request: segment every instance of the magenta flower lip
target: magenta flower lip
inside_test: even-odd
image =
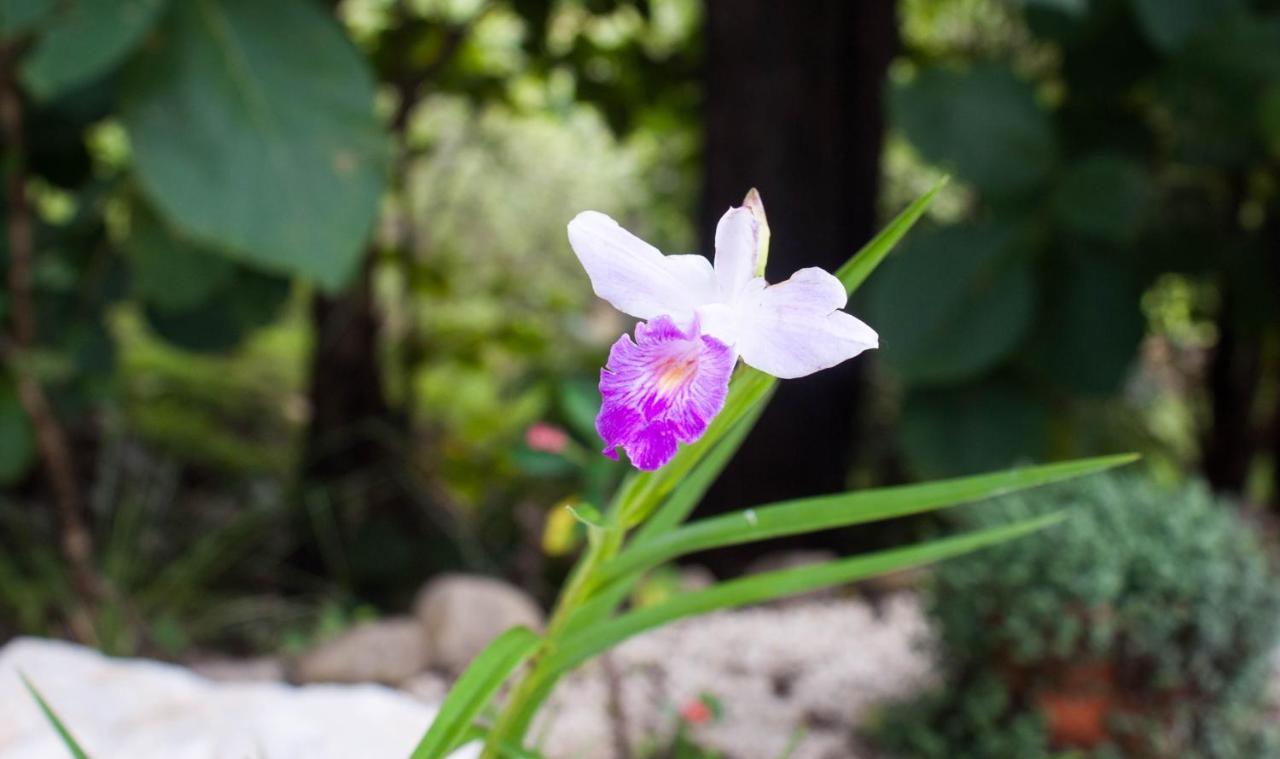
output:
[[[624,449],[633,465],[642,470],[656,470],[676,455],[677,442],[689,443],[701,436],[710,421],[723,406],[736,357],[729,347],[714,338],[700,334],[697,322],[687,331],[682,331],[668,316],[660,316],[646,324],[636,325],[636,340],[625,334],[612,346],[608,361],[600,376],[602,406],[596,422],[597,430],[605,442],[604,455],[616,459],[619,446]]]

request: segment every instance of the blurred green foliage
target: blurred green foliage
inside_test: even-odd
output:
[[[967,516],[976,524],[989,525],[1068,507],[1073,515],[1061,525],[1034,536],[938,566],[929,601],[943,675],[943,686],[889,712],[877,728],[884,745],[903,757],[1048,757],[1056,750],[1098,748],[1097,756],[1259,757],[1276,755],[1280,745],[1268,731],[1267,687],[1273,650],[1280,633],[1280,596],[1274,569],[1259,542],[1229,504],[1218,503],[1202,484],[1170,490],[1133,475],[1105,475],[976,507]],[[1100,746],[1084,739],[1097,726]],[[1098,726],[1091,725],[1091,708],[1102,713]]]
[[[179,513],[206,490],[231,493],[269,481],[279,502],[272,555],[278,561],[302,542],[322,542],[326,567],[252,575],[250,564],[192,579],[187,595],[219,600],[198,614],[180,604],[146,606],[147,614],[167,621],[164,636],[137,623],[142,586],[97,567],[115,594],[102,614],[123,620],[112,650],[163,649],[159,639],[205,642],[217,626],[176,624],[175,619],[244,615],[256,596],[223,595],[214,585],[309,594],[345,586],[365,563],[393,573],[432,548],[360,502],[347,509],[344,494],[294,497],[313,409],[308,372],[318,345],[309,307],[320,292],[339,299],[366,286],[356,272],[367,271],[377,320],[378,375],[394,416],[409,420],[392,446],[405,459],[406,514],[429,508],[436,528],[476,567],[505,570],[521,541],[537,545],[544,506],[566,496],[599,501],[619,474],[616,464],[594,454],[595,372],[609,341],[626,327],[594,302],[564,240],[564,223],[583,207],[601,208],[671,248],[691,249],[698,148],[696,64],[700,4],[694,0],[542,1],[177,0],[0,1],[0,36],[23,109],[25,187],[36,221],[34,292],[40,334],[20,358],[50,395],[82,466],[86,495],[106,479],[134,476],[103,455],[110,445],[141,443],[140,454],[179,471],[171,508]],[[66,577],[53,578],[56,532],[36,466],[35,430],[18,398],[16,362],[0,378],[0,478],[11,517],[0,534],[15,550],[12,577],[29,579],[17,628],[47,633],[74,599]],[[212,522],[172,520],[148,506],[145,530],[173,529],[171,544],[147,559],[155,573],[174,553],[239,520],[237,509],[218,510]],[[568,430],[571,444],[559,451],[533,450],[524,441],[526,427],[541,420]],[[101,553],[114,553],[111,511],[93,505],[88,516]],[[233,640],[276,645],[272,634],[256,629]],[[393,579],[407,593],[423,578],[416,568]],[[344,613],[351,600],[338,592],[322,608]],[[6,145],[0,147],[6,173],[21,165]],[[8,290],[0,294],[0,318],[11,321]],[[0,266],[9,269],[8,235],[2,235]],[[364,531],[382,536],[375,541],[343,542]],[[535,589],[537,568],[521,567]]]
[[[886,335],[880,356],[905,388],[901,440],[910,469],[920,477],[979,470],[1019,460],[1111,450],[1119,440],[1157,454],[1157,464],[1181,468],[1213,455],[1202,443],[1208,425],[1229,423],[1206,413],[1217,396],[1232,394],[1253,411],[1244,426],[1265,437],[1277,372],[1270,358],[1253,371],[1264,377],[1257,392],[1187,371],[1181,400],[1189,410],[1175,426],[1154,405],[1152,370],[1178,371],[1215,347],[1217,337],[1270,346],[1280,332],[1274,253],[1280,222],[1280,166],[1275,149],[1277,89],[1280,85],[1280,8],[1266,0],[1221,2],[1121,0],[907,0],[902,6],[905,55],[895,64],[889,104],[896,136],[887,151],[891,184],[919,184],[923,164],[953,173],[957,179],[933,229],[913,237],[880,278],[868,301],[868,319]],[[1144,295],[1172,288],[1209,291],[1174,325],[1164,313],[1143,309]],[[937,440],[956,441],[979,426],[962,456],[938,450]],[[1238,444],[1239,457],[1268,456],[1267,444]],[[1185,328],[1208,322],[1209,331]]]

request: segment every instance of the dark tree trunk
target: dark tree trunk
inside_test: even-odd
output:
[[[387,457],[387,436],[379,434],[391,428],[392,415],[383,391],[377,354],[378,320],[369,288],[368,266],[344,293],[334,296],[318,293],[312,302],[312,320],[315,342],[311,361],[309,397],[311,417],[305,440],[304,475],[308,480],[323,482],[337,480],[375,465]]]
[[[1215,490],[1237,494],[1243,493],[1253,459],[1259,442],[1253,418],[1253,410],[1262,367],[1261,335],[1254,332],[1242,332],[1231,309],[1232,301],[1229,287],[1225,283],[1222,287],[1222,312],[1218,320],[1218,339],[1210,359],[1208,381],[1210,391],[1212,419],[1203,442],[1202,466],[1206,478]]]
[[[707,24],[705,188],[702,230],[705,250],[710,250],[716,221],[728,206],[740,204],[746,191],[754,185],[762,194],[773,234],[767,276],[778,282],[805,265],[834,270],[873,234],[884,114],[882,106],[886,69],[896,45],[893,0],[807,0],[801,3],[772,0],[709,0]],[[707,498],[706,510],[719,511],[786,498],[844,489],[857,415],[863,393],[863,361],[854,361],[807,378],[785,382],[748,441]]]

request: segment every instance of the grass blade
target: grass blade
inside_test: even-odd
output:
[[[850,294],[857,290],[861,285],[879,265],[892,249],[920,218],[949,179],[944,176],[927,192],[918,198],[899,214],[849,260],[835,272],[835,276],[843,283]]]
[[[525,627],[515,627],[505,632],[491,643],[469,666],[452,688],[427,732],[411,755],[411,759],[441,759],[472,736],[470,732],[474,719],[486,707],[505,681],[542,643],[542,638]]]
[[[56,731],[59,737],[72,756],[76,759],[89,759],[88,755],[80,746],[60,719],[23,672],[19,674],[22,682],[39,707],[44,716],[51,724]]]
[[[679,595],[659,604],[622,615],[567,637],[554,651],[547,665],[558,671],[567,670],[641,632],[687,617],[774,599],[856,581],[953,557],[1018,537],[1061,521],[1066,516],[1059,512],[1046,516],[906,547],[886,550],[817,565],[765,573],[722,583],[701,591]]]
[[[808,498],[765,506],[697,521],[631,546],[601,568],[600,582],[604,584],[645,571],[666,561],[695,551],[841,527],[915,514],[968,503],[1097,472],[1136,461],[1137,455],[1117,455],[1050,464],[940,481]]]

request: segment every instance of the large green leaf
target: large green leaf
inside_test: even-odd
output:
[[[774,599],[857,581],[903,569],[928,564],[1021,536],[1061,520],[1060,513],[1007,526],[978,531],[908,547],[881,551],[822,564],[760,574],[719,584],[705,590],[675,596],[671,599],[586,628],[566,638],[552,651],[547,666],[557,671],[567,670],[636,634],[682,618]]]
[[[1058,224],[1065,230],[1081,237],[1121,245],[1131,243],[1141,229],[1147,207],[1153,196],[1153,189],[1144,168],[1131,158],[1116,154],[1095,154],[1080,159],[1063,175],[1053,195],[1053,210]]]
[[[139,181],[155,207],[183,234],[280,272],[310,276],[329,289],[341,286],[355,272],[383,190],[388,164],[388,142],[373,110],[373,84],[361,58],[318,4],[304,0],[188,0],[174,4],[163,20],[155,40],[134,63],[126,83],[122,115],[131,138]]]
[[[914,236],[901,253],[888,262],[871,293],[868,308],[869,320],[883,336],[879,356],[904,378],[915,384],[944,383],[968,378],[989,369],[1010,353],[1027,333],[1033,317],[1035,290],[1029,252],[1018,227],[987,224],[949,226]]]
[[[1139,343],[1145,331],[1145,322],[1139,306],[1141,291],[1134,275],[1121,259],[1068,248],[1053,271],[1053,287],[1045,294],[1042,317],[1030,345],[1031,364],[1056,384],[1085,395],[1106,395],[1114,392],[1135,359]]]
[[[1119,455],[1030,467],[956,479],[814,497],[764,506],[694,522],[631,547],[601,568],[598,581],[606,583],[697,551],[890,519],[955,506],[1097,472],[1137,460],[1134,455]]]
[[[230,283],[208,299],[191,308],[172,310],[147,304],[144,313],[149,324],[162,338],[178,347],[197,352],[221,352],[234,348],[252,331],[269,323],[277,316],[290,291],[289,280],[238,266]]]
[[[133,214],[127,248],[133,255],[133,285],[135,293],[151,306],[165,312],[176,312],[193,309],[210,302],[219,291],[227,289],[231,284],[237,269],[235,262],[197,243],[183,239],[145,207],[140,207]]]
[[[1240,6],[1239,0],[1132,0],[1133,8],[1142,32],[1155,47],[1166,52],[1179,48],[1199,31],[1222,18],[1224,14]]]
[[[908,395],[901,422],[902,443],[913,470],[920,477],[950,476],[989,470],[1041,457],[1047,446],[1048,415],[1043,402],[1036,398],[1022,385],[1002,378],[949,388],[914,392]]]
[[[15,390],[7,379],[0,377],[0,485],[8,485],[14,483],[26,473],[34,459],[35,449],[34,435],[27,416],[17,397]]]
[[[22,69],[23,81],[34,95],[42,100],[55,97],[70,89],[99,77],[121,63],[140,42],[156,21],[167,0],[74,0],[65,4],[46,26],[33,49],[24,60]]]
[[[1034,191],[1043,183],[1056,159],[1056,147],[1050,116],[1037,102],[1030,85],[1016,78],[1007,67],[985,64],[963,71],[936,66],[923,69],[914,79],[895,88],[891,100],[892,119],[926,160],[945,167],[991,194],[1005,196]]]
[[[0,42],[29,31],[45,20],[50,13],[56,8],[56,0],[0,0]]]
[[[442,759],[467,737],[474,719],[486,707],[505,681],[538,647],[543,640],[525,627],[515,627],[505,632],[491,643],[468,667],[451,689],[427,732],[412,754],[410,759]]]

